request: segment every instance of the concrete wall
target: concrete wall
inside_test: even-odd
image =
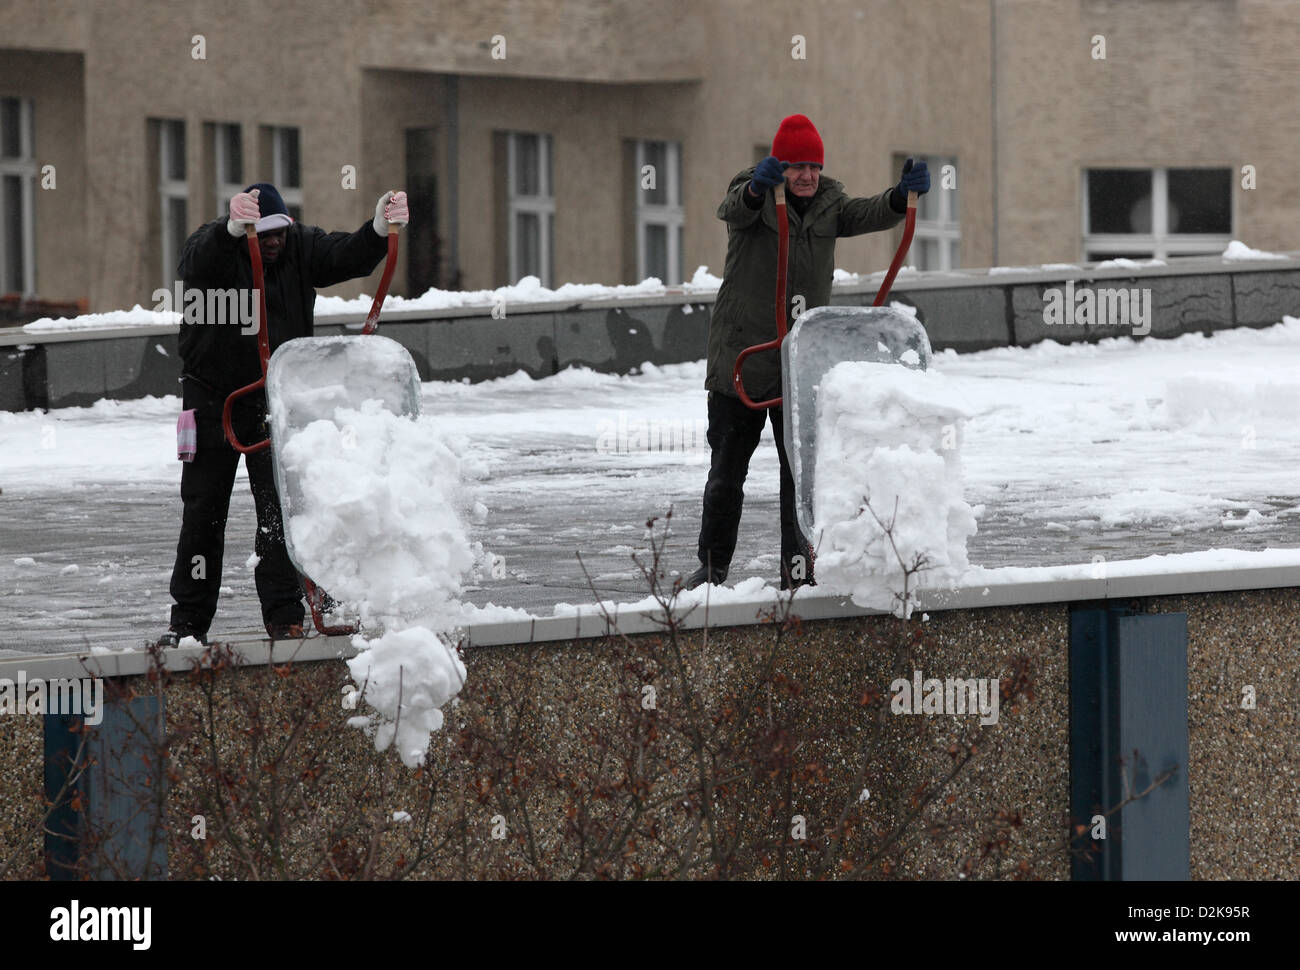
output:
[[[760,731],[744,742],[754,774],[730,779],[715,808],[721,825],[746,813],[749,839],[788,833],[792,814],[804,817],[808,838],[768,866],[754,853],[727,877],[840,875],[862,861],[878,837],[900,821],[975,739],[978,750],[953,784],[922,806],[920,821],[865,877],[955,879],[974,856],[973,878],[1071,878],[1066,842],[1071,761],[1068,603],[934,611],[919,628],[920,645],[895,655],[897,621],[883,615],[809,621],[783,631],[768,679],[762,677],[777,627],[769,623],[682,632],[683,657],[704,712],[729,724],[755,682],[769,683],[753,708]],[[204,684],[180,662],[161,690],[173,747],[167,824],[171,878],[248,875],[212,813],[204,767],[213,755],[256,783],[270,755],[251,756],[257,710],[301,711],[305,725],[295,760],[278,765],[289,795],[300,782],[312,796],[305,815],[295,798],[284,817],[304,839],[286,853],[286,876],[335,878],[320,841],[346,832],[351,850],[332,857],[340,865],[378,830],[380,875],[415,857],[419,833],[427,823],[425,848],[450,835],[453,841],[407,874],[417,878],[562,876],[575,855],[573,813],[623,803],[615,781],[628,763],[658,772],[683,727],[677,674],[660,634],[481,647],[467,651],[468,684],[417,776],[344,722],[356,712],[338,707],[348,670],[338,660],[257,665],[217,675],[210,722]],[[1293,588],[1156,596],[1129,605],[1148,614],[1186,614],[1187,763],[1177,766],[1189,796],[1190,877],[1195,880],[1300,878],[1300,786],[1292,767],[1300,756],[1293,696],[1293,645],[1300,633]],[[41,717],[0,716],[0,767],[10,794],[0,805],[0,861],[18,850],[10,878],[41,876]],[[1008,689],[996,723],[977,727],[970,717],[877,715],[893,676],[917,667],[928,677],[998,678]],[[660,843],[639,835],[616,876],[665,863]],[[672,844],[693,825],[693,817],[651,801],[647,816],[659,817],[662,844]],[[827,867],[817,857],[844,806],[855,826]],[[268,801],[238,823],[252,846],[266,829]],[[985,858],[989,826],[1014,816],[1005,845]],[[194,814],[208,816],[208,838],[200,848],[189,835]],[[505,817],[510,836],[495,841],[490,834],[497,814]],[[156,686],[130,677],[119,682],[148,697]],[[604,740],[614,744],[603,776],[595,760]],[[646,683],[656,688],[654,715],[639,703]],[[677,783],[666,769],[652,791],[661,795]],[[656,735],[638,734],[638,718],[655,717]],[[416,816],[412,826],[391,824],[396,808]],[[214,730],[213,748],[191,731],[207,724]],[[606,795],[592,794],[597,775],[611,784]],[[1245,685],[1254,691],[1253,707],[1241,705]],[[283,718],[266,719],[275,738]],[[792,761],[782,739],[800,746]],[[1143,847],[1130,844],[1123,849],[1131,860]]]
[[[1190,260],[1180,265],[1132,271],[1112,269],[995,274],[903,274],[890,299],[914,306],[935,350],[974,351],[1007,345],[1026,346],[1048,338],[1063,343],[1133,335],[1133,328],[1099,325],[1048,326],[1044,323],[1045,292],[1072,284],[1103,289],[1151,290],[1150,337],[1167,338],[1186,333],[1207,333],[1239,326],[1263,327],[1300,314],[1300,272],[1292,260],[1231,266],[1219,260]],[[538,379],[573,365],[623,374],[647,361],[660,365],[705,358],[712,294],[510,307],[504,319],[493,319],[489,308],[438,312],[402,311],[384,315],[381,331],[409,348],[423,380],[485,380],[523,370]],[[174,328],[136,328],[131,332],[0,334],[0,410],[89,405],[102,397],[124,399],[178,392],[180,365]],[[834,304],[870,306],[878,285],[836,286]],[[362,314],[320,318],[318,334],[356,333]]]

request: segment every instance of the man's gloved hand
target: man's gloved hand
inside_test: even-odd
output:
[[[398,190],[386,192],[377,202],[374,219],[372,224],[377,234],[386,237],[388,233],[388,223],[394,223],[404,225],[409,223],[409,215],[406,192]]]
[[[251,223],[256,223],[260,216],[260,209],[257,196],[260,190],[255,189],[250,193],[240,192],[231,197],[229,205],[229,216],[227,224],[227,231],[236,238],[244,236],[246,232],[245,226]]]
[[[905,162],[902,171],[902,177],[897,187],[905,200],[908,192],[915,191],[918,195],[927,193],[930,188],[930,178],[926,162],[922,160],[915,160],[909,157]]]
[[[788,163],[781,162],[774,156],[768,156],[760,162],[756,168],[749,187],[754,195],[761,195],[784,182],[784,169],[788,167]]]

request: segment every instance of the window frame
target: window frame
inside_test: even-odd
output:
[[[18,113],[19,154],[15,157],[0,156],[0,180],[14,176],[19,179],[20,191],[18,219],[22,262],[22,280],[8,280],[9,251],[7,222],[11,217],[5,209],[4,195],[0,191],[0,293],[17,293],[24,297],[35,296],[36,256],[34,221],[34,203],[37,168],[34,146],[34,105],[32,99],[6,96],[3,100],[17,103]]]
[[[938,184],[941,180],[943,166],[950,165],[958,171],[958,160],[956,156],[942,155],[925,155],[927,166],[931,173],[932,182],[931,189],[919,200],[912,241],[913,253],[918,251],[917,242],[934,241],[938,243],[939,266],[923,266],[914,260],[912,264],[922,271],[947,272],[960,268],[960,255],[961,233],[960,213],[954,211],[953,194]],[[926,198],[938,206],[939,217],[935,219],[922,219],[921,208]],[[900,171],[906,156],[896,156],[895,170]]]
[[[158,191],[160,210],[160,221],[161,279],[166,281],[174,278],[181,249],[189,234],[188,144],[184,119],[160,119],[153,119],[157,129],[158,147]],[[181,146],[181,164],[184,177],[176,180],[170,176],[172,156],[172,140],[168,135],[169,130],[179,130]],[[172,226],[170,218],[171,208],[170,201],[179,200],[185,204],[185,218],[181,226]]]
[[[242,126],[237,122],[214,122],[209,124],[212,151],[213,177],[213,188],[216,199],[216,217],[228,216],[230,197],[243,191],[246,185],[242,177],[243,163],[243,139]],[[238,162],[240,178],[235,179],[230,178],[230,160],[225,153],[226,137],[233,130],[239,134],[239,155]]]
[[[1171,257],[1204,255],[1221,253],[1236,236],[1237,212],[1231,177],[1232,165],[1187,165],[1149,166],[1100,165],[1082,167],[1080,171],[1081,221],[1081,257],[1086,262],[1095,262],[1131,254],[1136,250],[1151,253],[1145,258],[1165,260]],[[1211,233],[1168,233],[1168,171],[1172,169],[1190,169],[1224,170],[1230,173],[1228,184],[1229,230],[1227,234]],[[1152,177],[1151,198],[1151,233],[1089,233],[1091,206],[1089,188],[1089,172],[1110,170],[1150,171]]]
[[[683,180],[682,147],[680,142],[662,139],[638,139],[636,143],[634,181],[636,196],[635,218],[637,283],[649,277],[646,233],[649,226],[664,227],[666,239],[667,278],[660,280],[666,286],[681,285],[684,274],[683,243],[685,220],[685,210],[682,200]],[[645,198],[646,190],[641,187],[641,172],[647,163],[648,147],[651,143],[665,146],[665,166],[668,182],[663,187],[668,196],[668,201],[664,203],[647,202]]]
[[[525,214],[537,215],[539,219],[539,233],[538,248],[539,266],[536,274],[544,287],[554,288],[554,230],[555,208],[553,173],[553,139],[549,133],[518,131],[508,131],[506,135],[506,164],[507,268],[510,285],[516,285],[524,275],[534,275],[522,271],[518,250],[517,216]],[[535,195],[520,194],[517,190],[520,139],[534,137],[539,140],[537,182],[539,193]]]
[[[296,126],[270,126],[270,136],[272,183],[279,191],[282,199],[295,221],[300,221],[304,203],[302,181],[304,165],[303,160],[301,129]],[[299,183],[290,183],[289,176],[286,140],[291,134],[297,139],[297,147],[299,171]]]

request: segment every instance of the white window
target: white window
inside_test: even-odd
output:
[[[34,158],[32,120],[32,101],[25,99],[0,97],[0,294],[11,293],[35,295],[34,188],[37,168]]]
[[[927,166],[931,174],[931,189],[918,199],[915,227],[909,262],[921,270],[945,271],[959,268],[960,233],[957,183],[950,188],[943,188],[943,173],[946,166],[952,166],[952,171],[956,172],[956,157],[927,156]],[[896,170],[901,171],[901,160]]]
[[[216,213],[218,217],[228,216],[230,199],[245,188],[246,184],[243,180],[242,147],[242,132],[239,124],[218,123],[210,126],[212,145],[214,188],[216,203]]]
[[[683,257],[684,213],[682,202],[681,145],[675,142],[641,140],[637,142],[636,159],[637,206],[636,211],[637,259],[637,282],[651,276],[666,284],[681,284],[683,276]]]
[[[272,127],[271,132],[272,176],[271,181],[279,191],[292,218],[300,222],[303,202],[299,129],[295,127]]]
[[[157,122],[159,151],[158,170],[161,222],[161,244],[162,280],[168,280],[174,277],[181,249],[189,233],[185,122],[178,120],[162,120]]]
[[[513,132],[507,137],[507,169],[508,271],[511,282],[516,284],[523,276],[532,275],[538,277],[544,286],[552,287],[554,244],[554,201],[552,175],[552,144],[550,135]]]
[[[1083,236],[1085,260],[1096,261],[1119,257],[1164,259],[1169,256],[1215,254],[1223,251],[1232,237],[1232,169],[1226,168],[1109,168],[1085,169],[1083,173]]]

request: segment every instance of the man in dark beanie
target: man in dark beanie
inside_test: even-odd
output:
[[[201,227],[184,243],[178,271],[186,293],[203,293],[202,302],[186,298],[179,338],[183,388],[183,421],[178,427],[178,444],[184,463],[181,478],[183,518],[170,588],[173,599],[170,628],[158,641],[159,646],[175,646],[188,635],[204,642],[218,603],[228,506],[240,456],[225,439],[222,424],[223,404],[230,393],[261,378],[257,331],[262,322],[246,320],[245,306],[257,306],[245,226],[255,224],[263,266],[269,344],[272,352],[286,340],[312,335],[316,289],[371,274],[386,255],[388,222],[403,224],[409,219],[405,192],[386,192],[379,200],[373,217],[353,232],[329,232],[293,221],[278,190],[270,183],[257,183],[231,198],[228,214]],[[257,516],[255,581],[267,634],[274,639],[302,636],[304,614],[300,579],[288,556],[269,449],[244,456]],[[239,398],[232,409],[231,424],[240,442],[246,445],[265,439],[266,401],[263,392]]]
[[[767,159],[735,176],[716,215],[727,223],[728,245],[722,282],[710,322],[706,386],[708,393],[708,436],[712,460],[703,498],[702,520],[697,552],[701,566],[685,581],[686,588],[725,581],[736,544],[748,466],[766,421],[770,420],[780,463],[781,588],[812,583],[812,556],[796,522],[794,485],[783,437],[783,415],[780,406],[752,411],[737,398],[732,376],[736,358],[744,348],[775,339],[775,298],[778,252],[778,225],[773,188],[785,182],[789,229],[786,319],[793,321],[798,312],[830,303],[836,238],[892,228],[905,215],[907,192],[929,190],[929,177],[924,160],[905,166],[900,184],[872,197],[848,198],[841,183],[822,174],[824,155],[822,138],[809,118],[797,113],[782,120]],[[780,353],[775,350],[749,356],[742,371],[745,389],[753,400],[768,400],[781,395]]]

